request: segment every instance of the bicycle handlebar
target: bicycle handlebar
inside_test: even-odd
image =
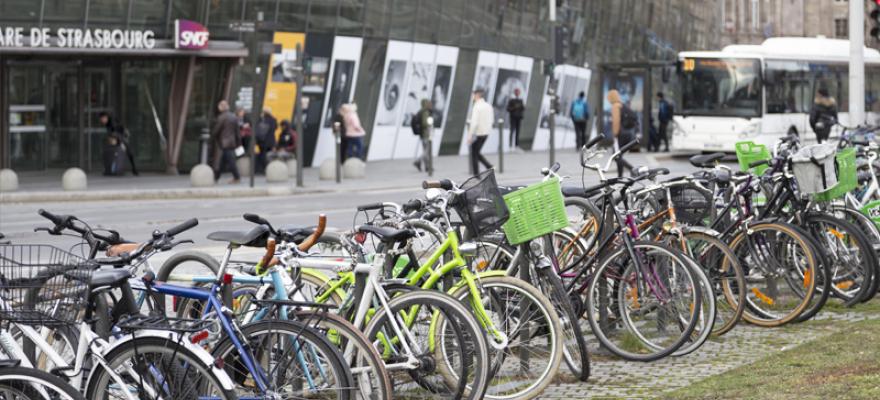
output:
[[[167,230],[165,233],[166,236],[172,236],[170,237],[176,236],[181,233],[185,231],[193,228],[198,225],[198,221],[195,217],[190,219],[180,224]]]
[[[604,137],[600,135],[598,135],[583,146],[586,148],[591,148],[600,142],[604,139]]]
[[[326,226],[326,221],[327,219],[325,214],[320,214],[318,224],[314,232],[301,243],[297,248],[302,252],[307,252],[310,248],[316,244],[318,239],[322,236],[325,230]]]
[[[357,211],[361,212],[366,211],[376,210],[383,209],[384,207],[383,203],[372,203],[368,204],[362,205],[357,206]]]
[[[422,186],[423,189],[437,188],[445,190],[453,190],[454,186],[451,180],[447,179],[443,179],[436,181],[423,181]]]

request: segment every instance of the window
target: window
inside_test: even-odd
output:
[[[767,113],[808,113],[811,107],[812,99],[812,87],[811,76],[809,72],[809,64],[805,62],[791,61],[767,61],[765,77],[766,87],[766,107]]]
[[[834,20],[835,28],[835,37],[844,38],[848,37],[848,20],[845,18],[838,18]]]
[[[697,59],[685,59],[682,80],[682,115],[691,115],[755,117],[760,115],[761,96],[760,61],[755,59],[723,59],[699,58]]]

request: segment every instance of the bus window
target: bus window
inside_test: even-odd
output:
[[[811,90],[811,83],[808,77],[809,66],[805,63],[794,61],[766,61],[764,79],[766,91],[766,107],[767,113],[809,113],[813,97],[804,95]]]
[[[814,77],[814,81],[812,93],[814,97],[818,89],[823,87],[827,89],[831,97],[835,98],[839,112],[844,112],[848,111],[848,70],[846,65],[832,64],[826,64],[810,63],[810,69]]]
[[[880,66],[866,66],[865,71],[865,110],[871,112],[880,112]]]
[[[760,63],[758,59],[712,58],[683,59],[683,67],[681,77],[682,99],[681,115],[690,115],[754,117],[760,116],[761,108],[761,94]]]

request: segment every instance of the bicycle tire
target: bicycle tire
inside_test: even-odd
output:
[[[694,259],[708,271],[708,275],[713,284],[713,293],[707,293],[717,298],[716,303],[721,302],[725,303],[733,309],[732,313],[727,313],[720,319],[724,322],[718,325],[719,318],[716,317],[716,325],[711,333],[715,336],[720,336],[732,330],[740,321],[745,308],[746,286],[744,273],[738,259],[726,244],[714,235],[700,231],[684,230],[686,240],[695,240],[709,243],[715,254],[707,254],[705,250],[699,254],[691,254]],[[720,285],[720,293],[714,292],[717,285]],[[723,257],[719,266],[717,257]],[[716,264],[707,266],[703,263],[706,258],[705,263]],[[689,246],[689,251],[693,251],[693,246]],[[724,307],[715,307],[720,310]],[[717,313],[721,315],[721,310]]]
[[[22,367],[6,367],[0,368],[0,398],[11,400],[25,399],[34,400],[45,397],[34,386],[39,385],[46,394],[54,393],[58,396],[50,396],[50,399],[59,400],[85,400],[82,394],[75,388],[67,382],[60,378],[49,373],[33,368]],[[15,392],[20,393],[25,397],[9,396]]]
[[[646,252],[649,248],[656,252],[663,253],[675,260],[676,264],[684,267],[678,276],[687,276],[686,282],[690,282],[690,289],[685,288],[685,293],[689,292],[694,295],[690,302],[693,310],[689,312],[692,316],[685,326],[660,350],[650,351],[653,346],[640,345],[639,349],[631,350],[624,349],[611,341],[603,328],[612,328],[611,324],[616,325],[629,318],[616,317],[617,321],[602,318],[603,310],[615,311],[615,303],[597,304],[592,295],[598,290],[602,291],[601,281],[608,283],[606,279],[598,279],[603,276],[614,276],[609,269],[618,267],[614,262],[631,259],[626,247],[619,247],[605,255],[598,265],[587,289],[587,307],[588,320],[594,334],[606,349],[626,360],[647,362],[657,360],[672,354],[682,346],[689,339],[697,324],[699,311],[701,307],[701,295],[689,263],[681,257],[681,252],[656,242],[634,241],[633,246],[634,251]],[[611,295],[611,299],[618,298],[617,308],[624,311],[628,308],[625,299],[628,291],[621,290],[620,283],[622,278],[612,282]],[[630,331],[628,337],[625,332],[621,338],[623,346],[630,346],[632,340],[645,341]],[[624,266],[620,276],[625,277],[630,267]],[[641,309],[637,302],[629,306],[635,309]],[[632,330],[632,323],[628,323],[627,328]],[[634,353],[639,350],[643,350],[648,352]],[[599,317],[593,310],[599,310]],[[657,326],[663,326],[662,321]],[[661,314],[656,318],[663,318]],[[598,317],[603,321],[597,321]]]
[[[435,309],[430,336],[435,338],[435,348],[420,355],[425,361],[441,358],[443,362],[435,362],[433,372],[440,374],[440,379],[446,387],[453,386],[447,393],[437,393],[435,388],[429,392],[431,396],[439,397],[443,394],[450,394],[454,398],[465,398],[469,400],[482,399],[488,387],[489,369],[487,362],[489,358],[488,346],[482,329],[468,308],[452,296],[437,291],[415,290],[389,300],[387,308],[378,309],[364,330],[369,340],[378,346],[388,342],[378,341],[377,337],[385,330],[385,326],[390,314],[395,315],[414,306],[418,308],[429,307]],[[461,367],[459,377],[455,377],[449,362],[448,350],[457,351],[462,358]],[[443,334],[447,325],[452,329],[454,337],[457,341],[446,347],[446,338]],[[380,354],[387,354],[391,349],[380,349]],[[405,370],[407,375],[420,371]],[[416,386],[423,387],[424,383],[419,382]],[[395,389],[403,387],[396,384]]]
[[[812,224],[819,223],[823,224],[832,235],[839,240],[850,239],[857,248],[860,256],[859,260],[849,260],[848,264],[855,263],[855,267],[850,266],[849,270],[860,270],[864,272],[861,284],[856,291],[847,291],[840,286],[848,281],[837,282],[838,265],[842,262],[840,257],[830,251],[834,248],[828,241],[818,243],[825,251],[834,266],[832,270],[834,274],[831,278],[832,282],[831,289],[835,295],[843,300],[845,306],[850,307],[859,303],[868,296],[873,287],[872,282],[875,278],[874,273],[877,267],[877,258],[870,241],[864,233],[858,226],[847,221],[829,215],[810,212],[806,214],[804,223],[811,225],[811,230],[815,239],[820,240],[815,236],[819,233]],[[833,240],[826,233],[825,238]]]
[[[761,231],[773,231],[793,240],[793,244],[802,249],[804,260],[807,264],[805,271],[800,275],[812,277],[804,280],[806,284],[802,291],[801,301],[794,307],[781,316],[762,311],[749,295],[746,300],[747,307],[743,314],[743,319],[752,324],[765,327],[777,327],[796,320],[808,307],[816,291],[816,276],[819,266],[815,248],[808,237],[798,229],[790,225],[777,222],[759,222],[750,225],[747,231],[740,231],[731,240],[729,246],[743,264],[747,285],[756,298],[766,303],[775,304],[773,300],[751,283],[751,279],[766,279],[760,273],[751,278],[751,268],[760,269],[761,264],[769,264],[769,261],[758,260],[756,265],[747,264],[744,262],[763,257],[767,254],[757,255],[753,252],[754,246],[749,247],[749,242],[746,238]],[[742,255],[738,252],[740,245],[746,245],[748,254]],[[781,251],[783,246],[778,246],[777,250]]]
[[[203,395],[208,383],[214,390],[209,394],[223,400],[230,400],[238,398],[232,390],[224,390],[219,379],[211,368],[204,365],[199,357],[184,346],[168,339],[155,337],[142,337],[133,339],[119,345],[103,356],[108,367],[116,369],[131,362],[132,357],[139,358],[147,354],[170,354],[174,360],[182,360],[180,364],[172,367],[174,376],[178,376],[182,367],[185,376],[175,380],[192,383],[196,386],[187,391],[197,390]],[[96,366],[87,384],[86,397],[91,400],[106,399],[110,392],[109,388],[113,387],[119,390],[131,390],[124,388],[118,388],[104,366]],[[162,389],[166,390],[170,387],[168,378],[164,377],[160,382]],[[169,394],[170,398],[183,398],[180,394]],[[139,388],[142,383],[132,384],[135,388]],[[156,367],[151,363],[151,369]],[[193,374],[189,373],[192,368]]]
[[[875,251],[875,254],[880,261],[880,228],[874,223],[872,219],[858,210],[844,206],[836,205],[832,205],[831,209],[834,213],[839,215],[846,220],[859,226],[871,242]],[[879,262],[874,272],[871,284],[872,288],[862,301],[867,302],[874,298],[880,289],[880,264]]]
[[[297,343],[304,343],[291,347],[308,346],[310,350],[302,353],[310,353],[316,350],[315,354],[306,354],[312,359],[324,359],[329,364],[315,367],[323,371],[331,370],[334,379],[329,382],[322,382],[321,386],[330,385],[330,397],[336,392],[336,398],[343,400],[355,398],[356,396],[350,369],[335,345],[325,337],[306,325],[298,321],[273,319],[259,321],[244,325],[239,328],[242,338],[248,345],[255,357],[255,361],[273,362],[267,358],[279,354],[277,349],[262,349],[256,341],[259,335],[276,334],[282,337],[296,338]],[[236,384],[239,394],[253,389],[251,371],[236,368],[243,367],[231,338],[226,335],[211,351],[213,357],[224,360],[224,369]],[[294,376],[270,376],[266,378],[270,386],[269,390],[275,392],[279,386],[291,386],[295,389],[312,390],[307,388],[309,379],[313,374],[306,375],[301,368]],[[300,363],[308,361],[288,354],[284,359],[289,367],[303,367]],[[270,369],[275,372],[283,372],[279,363]],[[262,366],[264,371],[270,370]],[[284,353],[290,350],[284,348]],[[273,344],[281,342],[269,342]],[[301,382],[305,378],[305,383]],[[337,386],[333,387],[334,382]]]

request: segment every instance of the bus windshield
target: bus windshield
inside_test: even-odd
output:
[[[757,117],[761,115],[761,80],[760,63],[758,59],[712,58],[685,58],[682,62],[681,91],[682,95],[681,110],[682,115]]]

